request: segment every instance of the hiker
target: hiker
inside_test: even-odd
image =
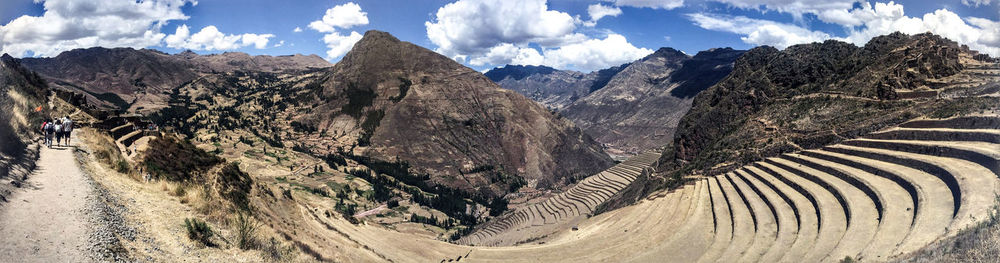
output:
[[[51,148],[55,127],[54,120],[53,120],[46,122],[43,127],[43,131],[45,135],[45,145],[50,148]]]
[[[43,145],[47,144],[48,138],[49,137],[45,136],[46,132],[46,127],[49,123],[49,121],[48,120],[44,120],[42,124],[41,123],[40,131],[42,134],[43,135],[42,142]]]
[[[68,117],[70,116],[67,116],[63,118],[63,135],[65,142],[66,146],[70,146],[70,143],[71,133],[74,127],[73,128],[74,122]]]
[[[63,134],[63,130],[62,121],[57,119],[58,120],[55,120],[54,130],[56,142],[56,144],[58,147],[61,143],[62,136]]]

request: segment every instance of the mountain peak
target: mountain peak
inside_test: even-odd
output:
[[[497,67],[485,73],[486,76],[495,82],[498,82],[508,77],[512,77],[516,80],[520,80],[535,74],[549,74],[557,70],[548,66],[538,65],[540,66],[527,65],[506,65],[503,67]]]
[[[650,57],[654,56],[661,57],[684,57],[688,56],[688,55],[681,51],[668,47],[662,47],[656,51],[652,54],[651,53]]]
[[[358,41],[336,66],[341,69],[352,74],[367,75],[377,75],[382,73],[406,71],[441,72],[459,70],[475,71],[449,58],[430,50],[408,42],[401,41],[387,32],[372,30],[365,32],[363,39]]]

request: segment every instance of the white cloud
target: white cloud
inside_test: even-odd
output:
[[[741,40],[749,44],[760,45],[768,45],[783,49],[791,45],[823,41],[832,38],[829,34],[818,31],[813,31],[794,25],[787,24],[766,20],[754,19],[741,16],[733,16],[713,14],[695,13],[687,15],[696,25],[705,29],[735,33],[742,35]]]
[[[963,0],[961,1],[964,5],[972,7],[987,6],[991,4],[992,0]]]
[[[663,9],[669,10],[680,7],[684,5],[684,0],[615,0],[615,6],[627,6],[644,8]]]
[[[563,46],[557,49],[547,49],[544,53],[544,64],[550,66],[557,68],[574,68],[586,71],[590,71],[605,68],[614,65],[618,65],[633,61],[653,53],[653,50],[642,48],[638,48],[629,43],[624,36],[617,34],[610,34],[604,39],[592,39],[579,43],[571,44]]]
[[[544,58],[536,49],[528,47],[516,47],[515,45],[508,43],[502,43],[490,49],[485,55],[471,59],[469,63],[475,66],[508,64],[525,65],[542,65]]]
[[[351,50],[356,42],[360,41],[363,36],[355,31],[353,31],[348,35],[343,36],[336,32],[334,32],[327,34],[323,37],[323,42],[327,44],[328,49],[327,54],[327,59],[333,59],[342,56]]]
[[[887,3],[877,3],[873,6],[866,2],[861,8],[851,12],[856,14],[855,18],[861,22],[859,27],[849,27],[849,33],[846,39],[851,42],[860,45],[867,43],[871,38],[899,31],[908,34],[915,34],[929,32],[942,36],[959,43],[967,45],[971,48],[995,56],[1000,55],[1000,23],[987,19],[971,17],[964,19],[957,14],[945,9],[939,9],[931,13],[927,13],[920,17],[910,17],[905,15],[903,5],[891,1]]]
[[[361,7],[357,3],[349,2],[345,4],[335,6],[327,10],[321,20],[314,21],[309,24],[308,27],[323,33],[330,33],[335,32],[337,28],[345,29],[360,25],[366,25],[370,22],[367,17],[367,13],[362,11]]]
[[[300,27],[295,27],[293,30],[293,32],[298,33],[303,31],[304,30]]]
[[[159,29],[170,20],[184,20],[189,18],[181,10],[182,5],[197,3],[189,0],[151,0],[139,2],[133,1],[48,0],[43,3],[45,11],[41,16],[21,16],[0,27],[0,51],[19,57],[30,54],[36,56],[54,56],[63,51],[94,46],[117,47],[144,47],[158,45],[165,35]]]
[[[595,26],[597,21],[604,17],[610,16],[611,17],[615,17],[622,14],[622,10],[617,7],[607,6],[600,4],[593,4],[588,6],[588,15],[590,16],[590,20],[582,23],[586,26],[591,27]]]
[[[325,14],[321,20],[314,21],[309,24],[309,28],[322,33],[326,33],[322,40],[328,47],[326,59],[332,60],[342,56],[351,50],[356,42],[358,42],[363,36],[354,30],[349,34],[341,35],[336,28],[345,29],[361,25],[367,25],[369,22],[367,15],[357,3],[349,2],[342,5],[338,5],[326,10]]]
[[[21,16],[0,27],[0,52],[7,53],[17,57],[30,56],[50,57],[71,49],[99,46],[106,47],[126,47],[141,48],[161,45],[195,47],[200,50],[218,50],[249,46],[260,48],[266,47],[271,34],[253,34],[225,35],[212,26],[192,35],[186,25],[178,28],[176,33],[169,36],[161,31],[162,27],[172,20],[185,20],[190,18],[182,12],[182,7],[189,4],[196,5],[196,0],[147,0],[143,1],[125,0],[34,0],[43,3],[44,13],[40,16]]]
[[[590,71],[605,68],[611,65],[618,65],[634,61],[653,53],[652,49],[638,48],[629,43],[624,36],[617,34],[610,34],[604,39],[590,39],[579,43],[569,44],[556,48],[544,49],[544,54],[532,47],[519,47],[509,43],[500,44],[490,49],[486,54],[472,58],[469,63],[475,66],[513,64],[518,65],[545,65],[557,68],[571,68],[584,71]]]
[[[709,0],[727,4],[731,6],[744,9],[767,10],[772,10],[791,14],[800,19],[803,14],[810,13],[819,15],[827,10],[850,10],[858,2],[864,2],[857,0],[824,0],[820,1],[810,0]],[[823,20],[822,15],[819,19]]]
[[[596,4],[588,5],[589,20],[583,21],[564,12],[549,9],[545,0],[504,1],[486,0],[459,0],[438,9],[431,21],[425,22],[428,37],[437,47],[436,51],[457,60],[475,66],[512,64],[529,65],[543,65],[587,71],[598,69],[633,61],[654,52],[648,49],[636,47],[629,43],[624,36],[605,30],[586,29],[593,34],[601,35],[602,39],[576,32],[578,25],[593,27],[600,18],[622,15],[622,10],[617,7]]]
[[[773,45],[779,47],[828,39],[844,40],[860,46],[865,44],[874,37],[897,32],[916,34],[928,32],[939,35],[993,56],[1000,56],[1000,22],[988,19],[972,17],[964,18],[953,12],[946,9],[939,9],[918,17],[910,17],[905,14],[903,5],[891,1],[887,3],[874,3],[861,2],[858,7],[838,7],[839,0],[832,1],[809,8],[790,8],[801,5],[796,4],[774,9],[784,12],[796,12],[815,13],[820,20],[844,26],[847,31],[846,37],[837,37],[818,31],[812,31],[798,26],[772,21],[712,14],[689,14],[688,17],[697,25],[706,29],[730,32],[742,35],[742,40],[747,43],[761,45]],[[781,0],[752,1],[739,1],[747,6],[752,6],[751,2],[771,8],[771,2],[781,2]],[[736,0],[722,0],[732,2],[739,2]]]
[[[449,57],[458,58],[474,54],[483,54],[499,44],[506,43],[521,45],[529,43],[536,43],[546,46],[555,46],[585,40],[583,36],[573,32],[576,27],[573,17],[563,12],[549,10],[545,0],[505,1],[481,0],[459,0],[439,8],[432,21],[425,22],[428,38],[438,47],[437,51]]]
[[[211,25],[203,28],[198,32],[192,35],[187,25],[181,25],[176,28],[175,33],[165,37],[164,40],[168,48],[198,50],[231,50],[253,45],[256,49],[262,49],[266,48],[270,38],[275,36],[271,34],[248,34],[236,35],[232,34],[228,35],[219,31],[217,27]]]

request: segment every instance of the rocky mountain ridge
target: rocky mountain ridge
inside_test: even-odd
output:
[[[109,108],[132,112],[149,113],[166,106],[167,94],[173,89],[202,75],[222,72],[251,71],[275,72],[330,67],[330,63],[316,55],[268,56],[253,56],[238,52],[227,52],[222,54],[198,55],[189,51],[172,55],[151,49],[111,48],[94,47],[86,49],[77,49],[65,52],[51,58],[23,58],[22,62],[26,68],[39,73],[55,88],[86,94],[89,102]]]
[[[672,143],[673,129],[690,106],[693,96],[727,75],[731,69],[731,64],[743,51],[726,48],[710,49],[691,56],[671,48],[662,48],[648,56],[630,63],[586,74],[570,71],[560,71],[549,68],[526,66],[507,66],[486,72],[502,87],[516,91],[559,111],[563,115],[572,120],[598,141],[608,147],[608,153],[626,156]]]
[[[984,97],[953,96],[949,93],[988,93],[991,78],[979,71],[995,67],[991,59],[945,38],[931,34],[908,35],[895,33],[874,38],[862,47],[834,40],[793,46],[782,51],[766,46],[752,49],[736,61],[734,70],[729,76],[696,96],[692,109],[684,116],[677,129],[673,147],[666,151],[660,161],[660,172],[703,170],[713,174],[750,161],[785,152],[828,145],[844,139],[855,137],[920,116],[946,117],[961,112],[978,109],[988,99]]]

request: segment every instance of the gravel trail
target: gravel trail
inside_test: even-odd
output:
[[[76,147],[55,147],[49,148],[42,146],[37,168],[20,189],[14,193],[6,204],[0,202],[0,262],[98,262],[127,260],[126,253],[121,247],[120,238],[133,239],[135,231],[125,223],[121,215],[125,212],[115,197],[110,195],[101,187],[97,186],[79,166],[75,156]],[[74,145],[78,142],[74,133]]]

